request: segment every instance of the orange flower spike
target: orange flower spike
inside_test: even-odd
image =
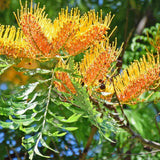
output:
[[[76,93],[76,91],[71,81],[69,74],[66,72],[61,71],[57,71],[56,73],[55,71],[55,77],[62,82],[56,81],[54,81],[55,86],[59,91],[68,93],[70,92],[74,94]],[[65,63],[61,61],[60,60],[57,66],[58,69],[59,67],[62,68],[67,69],[69,68],[67,64],[63,64]]]
[[[115,77],[114,79],[115,89],[116,89],[119,100],[123,103],[128,103],[133,101],[134,100],[138,99],[139,96],[144,92],[149,90],[151,86],[152,87],[155,87],[159,85],[160,81],[160,76],[159,78],[160,71],[160,67],[159,63],[160,59],[159,58],[159,54],[156,59],[152,54],[147,54],[147,60],[143,55],[143,58],[139,61],[141,62],[136,61],[130,65],[127,69],[125,69],[121,75]]]
[[[72,9],[70,13],[68,13],[68,8],[65,9],[67,10],[61,9],[61,11],[58,18],[54,20],[53,24],[54,32],[52,36],[53,36],[52,42],[53,48],[53,52],[59,52],[60,49],[64,50],[64,45],[68,42],[66,41],[71,41],[76,34],[79,26],[79,22],[80,14],[79,10],[77,8],[73,9]]]
[[[98,12],[96,17],[95,11],[91,10],[93,11],[88,12],[88,15],[86,14],[82,17],[79,19],[79,30],[75,36],[73,37],[72,41],[68,41],[65,46],[66,51],[71,55],[76,55],[82,52],[87,49],[93,44],[98,41],[105,39],[107,29],[108,30],[109,30],[109,26],[113,18],[112,16],[111,18],[111,14],[107,14],[103,23],[102,18],[102,13],[101,11],[101,16],[99,19],[98,14]]]
[[[41,28],[37,23],[35,17],[31,15],[24,15],[23,20],[25,21],[21,21],[21,23],[22,29],[26,37],[26,41],[27,41],[37,50],[41,52],[41,54],[46,56],[47,58],[48,56],[48,55],[51,49],[51,46],[48,41],[44,34],[43,32],[42,34]]]
[[[80,64],[80,73],[82,74],[83,78],[82,80],[86,86],[92,86],[92,87],[98,84],[98,82],[101,78],[103,81],[105,77],[108,72],[112,62],[116,61],[117,58],[121,51],[122,47],[121,46],[120,50],[116,49],[116,43],[111,46],[108,42],[102,41],[104,42],[98,43],[87,52],[84,58]]]
[[[15,30],[17,29],[13,26],[12,27],[8,26],[6,27],[2,25],[0,27],[0,55],[5,55],[10,56],[16,58],[18,57],[23,58],[31,57],[34,58],[34,56],[30,53],[32,52],[32,48],[28,43],[24,41],[24,36],[20,29]]]
[[[61,27],[61,30],[57,33],[56,37],[53,38],[52,41],[53,48],[52,49],[53,52],[58,54],[59,50],[62,49],[63,49],[64,45],[67,41],[68,39],[72,39],[72,38],[75,34],[76,30],[74,28],[75,24],[71,21],[67,21],[63,23],[63,27]]]
[[[15,15],[18,23],[22,29],[22,30],[25,35],[25,40],[31,44],[34,48],[36,52],[36,57],[44,58],[42,57],[49,58],[54,56],[50,54],[51,48],[52,47],[50,42],[51,40],[51,36],[50,36],[53,31],[52,28],[52,24],[50,19],[47,19],[44,10],[45,8],[40,9],[39,6],[34,5],[34,10],[32,0],[30,6],[31,4],[30,10],[27,6],[27,0],[24,8],[22,4],[21,5],[21,11],[19,12],[18,10],[17,15],[17,16]]]
[[[78,54],[84,51],[97,41],[99,41],[103,39],[105,39],[107,29],[108,30],[109,30],[109,26],[113,18],[114,17],[110,15],[112,14],[108,14],[103,22],[102,17],[102,11],[100,19],[97,12],[97,16],[96,14],[93,10],[84,15],[80,17],[80,12],[77,8],[73,9],[72,9],[70,13],[68,13],[68,7],[65,11],[63,8],[59,14],[59,17],[54,21],[53,26],[54,30],[52,42],[53,46],[53,52],[57,52],[61,49],[63,50],[65,54],[71,55],[73,56]]]

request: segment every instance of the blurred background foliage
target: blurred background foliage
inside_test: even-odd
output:
[[[160,19],[160,9],[159,0],[45,0],[34,0],[34,4],[40,2],[40,6],[46,5],[46,13],[48,13],[48,17],[54,20],[58,15],[61,8],[69,7],[69,11],[73,7],[78,7],[81,11],[81,15],[91,9],[94,9],[99,12],[102,8],[104,17],[109,12],[115,15],[111,25],[112,30],[116,26],[118,26],[112,37],[111,42],[117,36],[119,47],[123,41],[124,43],[124,48],[120,58],[123,63],[123,67],[125,67],[135,60],[140,58],[142,55],[147,53],[147,51],[156,53],[156,48],[160,43],[159,41],[160,37]],[[156,160],[160,159],[160,153],[148,147],[143,146],[139,143],[125,131],[119,131],[116,135],[111,133],[110,137],[117,143],[112,143],[102,139],[101,145],[99,142],[100,136],[96,134],[92,143],[90,151],[88,153],[87,159],[91,159],[91,157],[96,160],[122,159],[129,160],[137,160],[148,159]],[[160,103],[158,98],[156,103],[152,102],[153,96],[158,96],[160,92],[158,92],[150,98],[150,102],[146,103],[140,103],[132,106],[124,105],[125,111],[134,129],[144,137],[156,141],[160,141],[160,132],[157,128],[160,122]],[[83,149],[86,144],[91,129],[90,124],[87,120],[83,118],[76,124],[79,128],[79,130],[69,133],[65,136],[52,142],[53,148],[57,147],[61,154],[49,153],[55,160],[61,159],[66,160],[77,160],[79,155],[83,150]],[[27,159],[28,156],[21,145],[21,138],[24,136],[22,132],[0,128],[0,159],[4,160],[13,159],[13,160],[20,159]],[[20,7],[19,0],[0,0],[0,24],[9,25],[14,25],[18,27],[13,13]],[[21,84],[25,83],[27,77],[24,77],[22,73],[15,72],[14,68],[11,68],[0,77],[0,96],[7,92],[11,94],[12,87],[8,87],[11,83]],[[32,62],[32,68],[37,67],[38,63]],[[29,63],[19,65],[30,67]],[[34,160],[42,159],[44,158],[36,156]],[[8,119],[7,117],[3,116],[4,121]],[[23,4],[26,0],[22,0]],[[10,84],[6,82],[10,80]],[[43,147],[41,150],[45,150]]]

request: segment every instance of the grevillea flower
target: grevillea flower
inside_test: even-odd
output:
[[[56,71],[55,74],[55,76],[57,80],[55,81],[54,82],[55,86],[58,90],[62,92],[71,93],[75,94],[76,92],[76,91],[71,81],[71,77],[70,76],[67,72],[63,71]],[[60,68],[65,70],[69,69],[69,67],[65,62],[61,61],[59,61],[57,65],[57,68]]]
[[[102,16],[102,11],[100,17],[93,10],[82,16],[80,16],[80,12],[77,8],[73,9],[68,14],[68,9],[62,9],[59,14],[58,18],[56,18],[52,24],[51,19],[47,18],[44,11],[44,6],[42,9],[35,5],[33,6],[32,0],[31,1],[30,10],[27,6],[27,1],[24,8],[21,3],[21,10],[17,12],[16,18],[18,23],[22,30],[25,36],[25,41],[29,43],[34,49],[35,58],[39,59],[44,58],[53,58],[58,55],[60,55],[60,51],[63,51],[63,55],[68,55],[74,56],[86,50],[92,45],[98,41],[106,39],[107,35],[107,30],[109,30],[109,26],[111,22],[113,17],[109,13],[103,21]]]
[[[80,73],[81,73],[83,77],[82,82],[87,86],[95,86],[99,85],[99,81],[102,80],[104,81],[106,78],[106,76],[109,72],[109,68],[111,67],[111,63],[115,61],[119,55],[121,51],[121,47],[120,50],[116,49],[116,43],[111,46],[110,44],[109,46],[109,42],[103,41],[99,43],[98,43],[89,50],[87,52],[84,58],[80,64]]]
[[[66,52],[70,55],[75,55],[80,53],[87,49],[93,44],[95,44],[95,42],[100,41],[103,39],[105,39],[106,34],[113,17],[109,14],[106,16],[104,22],[102,19],[102,12],[100,18],[99,18],[97,13],[97,16],[94,10],[93,10],[87,13],[89,14],[84,14],[81,18],[77,9],[75,9],[72,17],[72,11],[71,14],[67,16],[69,19],[73,19],[71,22],[73,21],[73,26],[75,26],[76,27],[71,27],[70,33],[69,36],[70,36],[63,47]],[[64,15],[63,13],[62,15]]]
[[[0,55],[5,55],[10,56],[16,58],[18,57],[23,58],[29,57],[34,58],[34,54],[32,54],[33,52],[32,46],[31,46],[25,41],[24,40],[24,36],[21,30],[19,29],[15,30],[17,29],[13,26],[13,27],[8,26],[6,27],[2,25],[0,27]]]
[[[51,42],[48,41],[51,40],[52,28],[52,24],[50,19],[46,18],[44,10],[46,8],[39,8],[39,4],[37,7],[35,4],[33,9],[33,4],[31,0],[31,5],[30,10],[27,6],[27,0],[24,8],[22,4],[21,3],[21,7],[20,14],[18,10],[16,18],[18,23],[22,30],[25,36],[25,41],[27,42],[34,48],[35,52],[35,58],[39,59],[42,58],[51,58],[50,51],[51,53]],[[56,55],[51,55],[54,56]]]
[[[114,80],[115,87],[119,100],[123,103],[131,103],[135,101],[133,100],[138,100],[138,97],[143,93],[151,88],[156,88],[160,83],[160,67],[159,63],[160,63],[159,53],[156,58],[151,54],[147,54],[147,59],[144,55],[143,58],[139,61],[141,62],[136,61],[130,65],[127,69],[124,70],[122,74],[115,77]]]

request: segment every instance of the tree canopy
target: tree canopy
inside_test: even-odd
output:
[[[95,159],[99,160],[104,159],[160,159],[160,128],[159,124],[160,120],[160,24],[156,22],[160,20],[158,1],[138,0],[114,0],[85,0],[75,1],[49,0],[44,3],[44,1],[28,1],[4,0],[0,2],[0,12],[1,16],[0,21],[0,96],[0,159],[32,159],[30,160],[47,159],[64,160],[71,159],[76,160]]]

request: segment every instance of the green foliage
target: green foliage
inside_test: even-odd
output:
[[[15,90],[14,90],[12,85],[8,90],[10,91],[0,91],[0,114],[1,118],[0,125],[3,129],[5,136],[3,143],[0,143],[1,152],[0,159],[3,159],[7,152],[4,146],[6,146],[8,140],[11,142],[14,138],[17,142],[16,146],[21,146],[21,137],[23,146],[27,151],[29,149],[30,159],[44,159],[33,154],[35,153],[41,156],[45,159],[49,158],[49,150],[55,153],[54,158],[59,159],[55,156],[58,151],[63,153],[66,147],[61,147],[62,143],[69,144],[66,140],[67,135],[70,134],[74,136],[79,146],[79,153],[81,147],[86,145],[88,137],[90,133],[90,126],[95,125],[99,130],[101,137],[101,145],[98,144],[99,134],[97,139],[94,138],[91,146],[92,154],[88,155],[88,158],[93,157],[96,159],[127,159],[127,153],[129,153],[129,159],[153,159],[158,160],[160,157],[160,153],[148,154],[143,146],[136,141],[133,137],[123,130],[117,129],[117,124],[110,116],[109,112],[103,105],[102,100],[98,109],[97,108],[86,91],[86,88],[74,81],[74,78],[79,77],[73,71],[72,67],[70,69],[54,68],[56,63],[55,59],[48,62],[41,62],[41,68],[31,70],[22,68],[16,71],[23,71],[25,75],[30,76],[30,84],[19,87]],[[146,25],[150,26],[159,20],[159,1],[141,0],[134,0],[124,1],[117,0],[113,1],[104,0],[101,5],[100,1],[84,0],[76,1],[48,0],[46,4],[46,12],[54,19],[62,7],[70,6],[69,8],[77,6],[83,11],[81,13],[93,8],[97,10],[103,9],[103,14],[110,11],[117,16],[113,20],[111,28],[117,24],[118,28],[114,34],[118,37],[118,44],[125,40],[125,31],[127,36],[133,28],[136,28],[139,20],[148,13],[155,18],[150,18]],[[149,100],[153,102],[154,98],[158,104],[151,103],[142,103],[130,106],[124,106],[126,114],[133,128],[144,137],[152,140],[159,141],[158,131],[155,124],[155,117],[158,113],[160,108],[159,97],[159,91]],[[139,59],[142,55],[146,53],[146,49],[152,52],[155,52],[155,48],[150,43],[152,40],[155,45],[155,39],[160,25],[157,23],[155,27],[147,28],[144,30],[142,35],[138,35],[133,38],[128,50],[124,55],[124,65],[127,65],[135,59]],[[58,91],[54,87],[53,81],[56,80],[53,74],[56,71],[63,71],[68,73],[73,77],[72,81],[77,92],[76,96],[70,93],[62,93]],[[16,22],[12,12],[19,8],[19,1],[15,0],[11,0],[10,9],[8,9],[4,12],[0,12],[1,17],[0,22],[4,24],[12,24],[16,25]],[[6,59],[6,57],[1,57],[0,62],[0,74],[4,74],[2,73],[15,63]],[[74,155],[70,157],[64,156],[64,159],[78,159]],[[79,61],[83,55],[78,56],[77,61]],[[42,6],[45,1],[39,0]],[[57,145],[58,147],[52,144],[53,140]],[[70,61],[70,66],[72,65],[73,61]],[[74,144],[71,148],[75,148]],[[127,19],[129,20],[127,24]]]
[[[5,57],[2,57],[1,55],[0,60],[0,75],[4,73],[5,69],[6,70],[14,64],[15,63]]]
[[[19,87],[10,95],[2,95],[0,103],[0,114],[7,117],[10,121],[8,122],[0,120],[0,124],[3,128],[18,129],[31,137],[27,138],[23,138],[22,143],[25,149],[29,150],[29,159],[33,159],[35,153],[40,156],[47,158],[50,158],[39,151],[39,147],[40,145],[52,151],[57,152],[56,148],[52,149],[49,145],[52,140],[66,135],[67,131],[72,132],[78,129],[79,125],[74,125],[80,118],[89,120],[91,124],[96,126],[99,130],[100,134],[107,139],[111,141],[109,137],[111,132],[116,132],[116,122],[112,120],[107,111],[103,113],[103,119],[102,116],[102,112],[98,111],[94,104],[90,101],[90,97],[85,87],[83,87],[73,79],[72,82],[76,90],[76,94],[59,92],[54,86],[54,80],[58,80],[54,78],[55,71],[64,71],[68,73],[73,78],[77,77],[73,70],[72,64],[73,59],[71,58],[69,62],[70,69],[66,70],[62,68],[55,68],[51,70],[45,69],[34,69],[30,70],[22,68],[16,70],[19,71],[23,71],[25,75],[33,77],[34,75],[38,75],[43,78],[44,74],[47,78],[44,80],[30,80],[30,83]],[[66,99],[67,101],[63,101],[60,97]],[[51,139],[47,144],[46,139]],[[100,105],[101,109],[104,109],[102,104]]]
[[[132,40],[132,42],[130,46],[130,50],[129,48],[125,53],[124,58],[123,56],[124,64],[130,64],[133,60],[137,59],[135,60],[141,59],[139,58],[143,56],[141,55],[146,55],[146,54],[148,51],[152,53],[156,53],[157,52],[156,47],[156,39],[157,41],[159,34],[160,36],[160,25],[158,22],[156,25],[149,28],[145,28],[142,35],[136,35]]]

